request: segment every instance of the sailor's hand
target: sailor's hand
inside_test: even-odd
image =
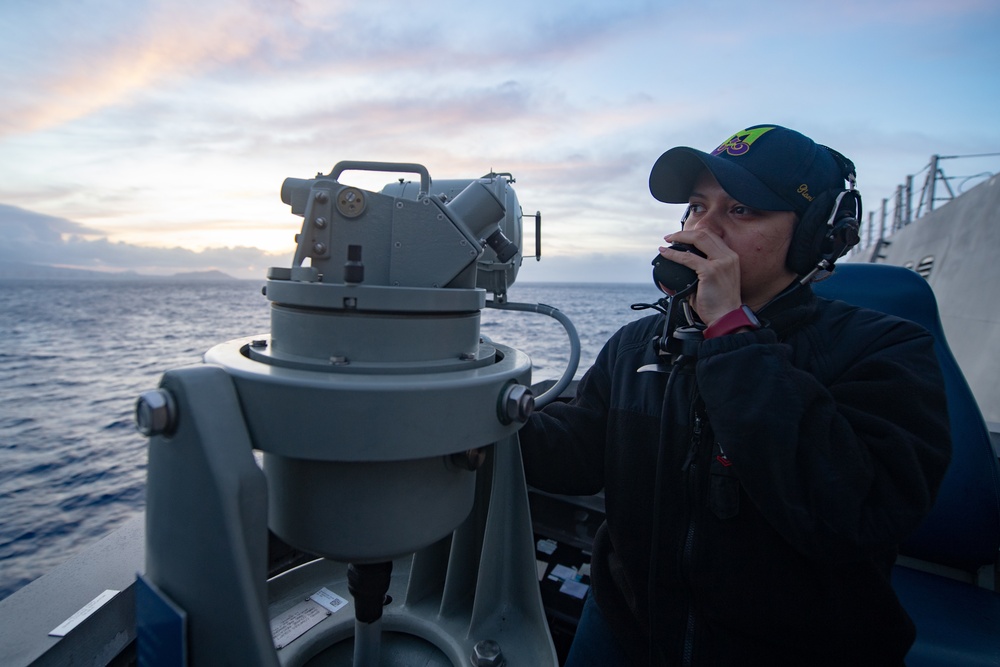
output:
[[[685,265],[698,274],[698,284],[695,294],[689,299],[689,303],[704,323],[709,325],[722,316],[740,307],[742,303],[740,288],[740,269],[739,256],[725,244],[721,237],[706,228],[683,230],[663,237],[667,243],[681,243],[692,245],[705,254],[704,258],[692,253],[673,250],[667,247],[659,247],[660,254],[667,259]]]

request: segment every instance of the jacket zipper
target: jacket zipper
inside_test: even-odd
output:
[[[702,435],[702,420],[699,410],[695,406],[692,424],[692,433],[690,447],[682,469],[687,475],[688,500],[690,504],[688,525],[683,546],[682,557],[683,572],[685,579],[689,579],[696,529],[696,494],[692,488],[697,476],[698,465],[695,459],[701,445]],[[689,601],[683,644],[682,659],[682,666],[689,667],[693,664],[694,639],[696,620],[692,601]]]
[[[689,468],[694,464],[694,460],[700,447],[702,431],[702,424],[700,415],[695,408],[693,423],[691,442],[684,462],[681,468],[682,472],[688,472]]]

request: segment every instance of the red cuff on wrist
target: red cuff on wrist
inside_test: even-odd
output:
[[[757,329],[761,328],[761,324],[751,309],[745,305],[741,305],[740,307],[724,315],[714,322],[704,330],[703,335],[705,340],[726,335],[743,328]]]

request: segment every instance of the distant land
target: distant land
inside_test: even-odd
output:
[[[28,263],[0,261],[0,279],[9,280],[129,280],[137,281],[178,280],[199,281],[206,282],[235,281],[240,280],[223,272],[215,270],[176,273],[168,275],[143,274],[132,271],[101,271],[67,268]]]

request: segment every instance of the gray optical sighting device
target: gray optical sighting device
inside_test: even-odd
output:
[[[284,181],[280,198],[303,220],[292,267],[269,268],[265,292],[271,304],[271,333],[229,341],[207,351],[204,364],[165,372],[159,388],[140,396],[136,419],[149,440],[146,567],[137,594],[140,663],[193,665],[556,665],[539,593],[526,489],[516,433],[534,408],[528,355],[480,336],[480,314],[489,291],[501,303],[521,266],[522,215],[509,174],[489,174],[479,179],[433,182],[425,167],[416,164],[341,162],[327,175]],[[268,578],[268,532],[317,559]],[[355,170],[418,174],[419,184],[400,178],[377,193],[340,183],[341,173]]]

